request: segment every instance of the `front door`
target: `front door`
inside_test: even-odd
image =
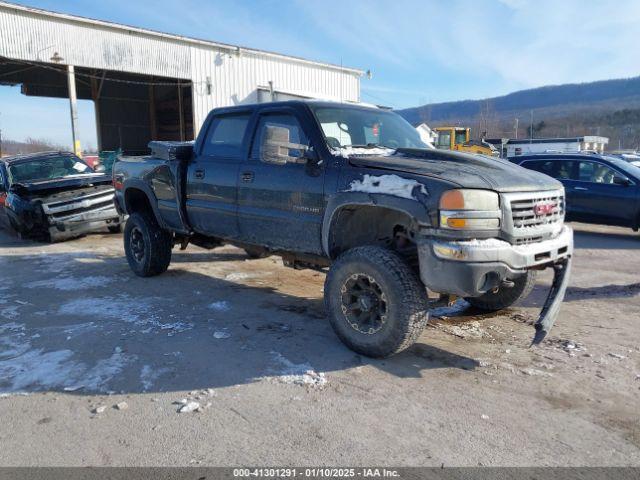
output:
[[[186,206],[188,218],[191,226],[197,233],[225,238],[236,238],[238,234],[237,205],[237,188],[239,167],[247,152],[246,133],[251,111],[228,114],[222,114],[210,120],[204,142],[199,146],[200,151],[195,154],[188,168],[186,191]]]
[[[238,209],[241,238],[248,242],[267,246],[276,249],[322,254],[321,235],[324,201],[324,166],[312,160],[304,161],[305,148],[286,148],[289,159],[286,163],[273,163],[268,146],[265,146],[268,132],[278,128],[280,132],[288,133],[288,142],[313,149],[313,145],[299,117],[292,111],[279,108],[277,112],[261,114],[258,119],[249,157],[241,167],[239,173]]]
[[[589,214],[590,218],[586,219],[592,223],[626,226],[632,226],[637,209],[636,205],[635,184],[623,185],[615,182],[617,178],[627,178],[613,168],[603,163],[591,160],[581,160],[579,164],[577,181],[572,182],[572,197],[577,210]]]

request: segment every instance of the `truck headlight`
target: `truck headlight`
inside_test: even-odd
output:
[[[440,228],[459,230],[494,230],[499,228],[501,216],[499,196],[496,192],[485,190],[463,189],[445,191],[440,198]]]

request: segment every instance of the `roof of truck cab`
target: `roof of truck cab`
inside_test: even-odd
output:
[[[388,111],[371,105],[346,102],[338,102],[325,100],[305,99],[298,100],[290,100],[273,102],[269,102],[246,104],[215,108],[212,112],[219,113],[242,111],[252,111],[258,109],[269,109],[281,107],[298,107],[302,106],[325,107],[345,107],[357,109]]]
[[[75,154],[71,152],[65,151],[47,151],[45,152],[41,152],[25,154],[21,154],[17,155],[0,158],[0,162],[2,162],[8,165],[31,161],[35,159],[44,159],[62,155],[75,156]]]

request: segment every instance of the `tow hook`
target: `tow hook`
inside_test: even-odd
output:
[[[572,261],[572,257],[569,257],[564,260],[553,265],[554,273],[553,281],[546,300],[542,309],[539,317],[534,326],[536,331],[535,335],[530,346],[536,345],[541,343],[551,329],[559,313],[561,305],[565,296],[567,286],[569,282]]]

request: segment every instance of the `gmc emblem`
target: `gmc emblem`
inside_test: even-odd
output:
[[[551,214],[554,210],[556,206],[555,203],[539,203],[535,205],[533,210],[535,215],[538,216],[546,215]]]

